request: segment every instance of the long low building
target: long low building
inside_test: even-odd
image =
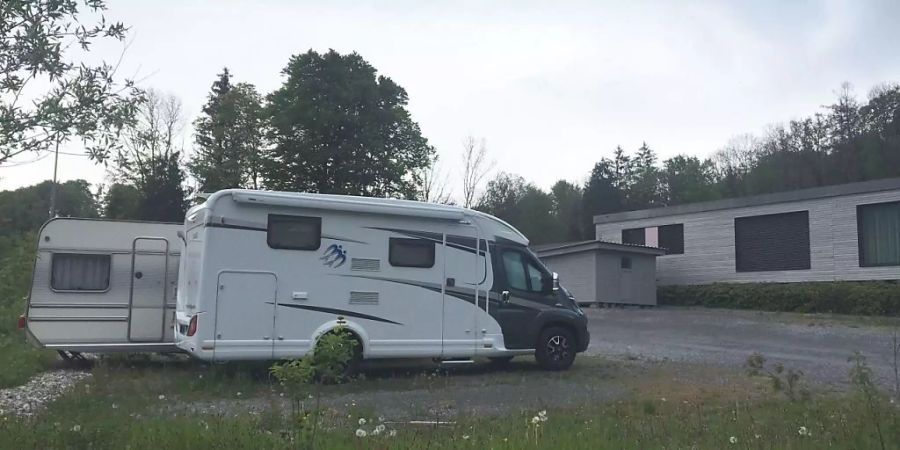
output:
[[[597,240],[664,248],[667,254],[657,258],[657,278],[660,285],[706,284],[717,282],[781,282],[859,280],[900,280],[900,178],[885,179],[770,194],[595,216],[594,221]]]

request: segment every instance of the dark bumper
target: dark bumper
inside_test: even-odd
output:
[[[588,348],[590,341],[590,334],[587,327],[587,321],[585,320],[583,324],[579,324],[576,328],[576,336],[578,343],[578,347],[577,352],[584,352]]]

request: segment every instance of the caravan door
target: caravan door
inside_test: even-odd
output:
[[[214,360],[245,359],[268,359],[272,357],[275,304],[277,281],[276,274],[269,272],[241,271],[225,271],[220,273],[218,279],[215,314],[215,337]]]
[[[161,237],[138,237],[133,240],[132,245],[131,275],[129,301],[128,340],[132,342],[162,342],[166,333],[166,305],[168,301],[168,287],[172,278],[169,256],[169,241]]]
[[[485,285],[487,277],[485,260],[487,253],[486,242],[480,236],[478,227],[460,224],[445,235],[444,256],[445,272],[443,310],[443,336],[442,357],[447,358],[473,356],[482,337],[482,330],[478,328],[479,315],[484,314],[487,292]]]

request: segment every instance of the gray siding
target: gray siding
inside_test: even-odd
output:
[[[900,267],[860,267],[858,251],[856,205],[900,200],[900,190],[878,192],[719,210],[598,224],[595,229],[597,240],[621,242],[621,229],[647,227],[679,223],[684,223],[684,254],[660,256],[657,261],[657,277],[659,285],[685,284],[705,284],[717,282],[779,282],[900,279]],[[803,270],[737,273],[735,269],[734,218],[739,217],[781,213],[809,210],[811,269]]]
[[[597,298],[596,283],[594,275],[596,268],[596,260],[594,252],[581,252],[572,254],[553,256],[544,256],[540,258],[551,270],[560,274],[561,284],[572,293],[579,302],[590,302]]]

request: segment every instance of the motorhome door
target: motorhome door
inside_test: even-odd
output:
[[[160,237],[138,237],[133,240],[130,276],[128,331],[128,340],[134,342],[162,342],[165,336],[166,306],[168,299],[168,287],[170,280],[169,243],[167,239]]]
[[[276,274],[269,272],[241,271],[227,271],[219,273],[215,312],[215,331],[214,360],[243,359],[264,359],[271,358],[273,353],[273,339],[275,304],[277,281]]]
[[[458,224],[445,235],[444,259],[445,269],[443,316],[443,339],[442,354],[445,358],[473,356],[483,333],[478,327],[478,316],[484,313],[487,292],[484,285],[486,278],[486,243],[480,236],[478,228],[472,225]]]

